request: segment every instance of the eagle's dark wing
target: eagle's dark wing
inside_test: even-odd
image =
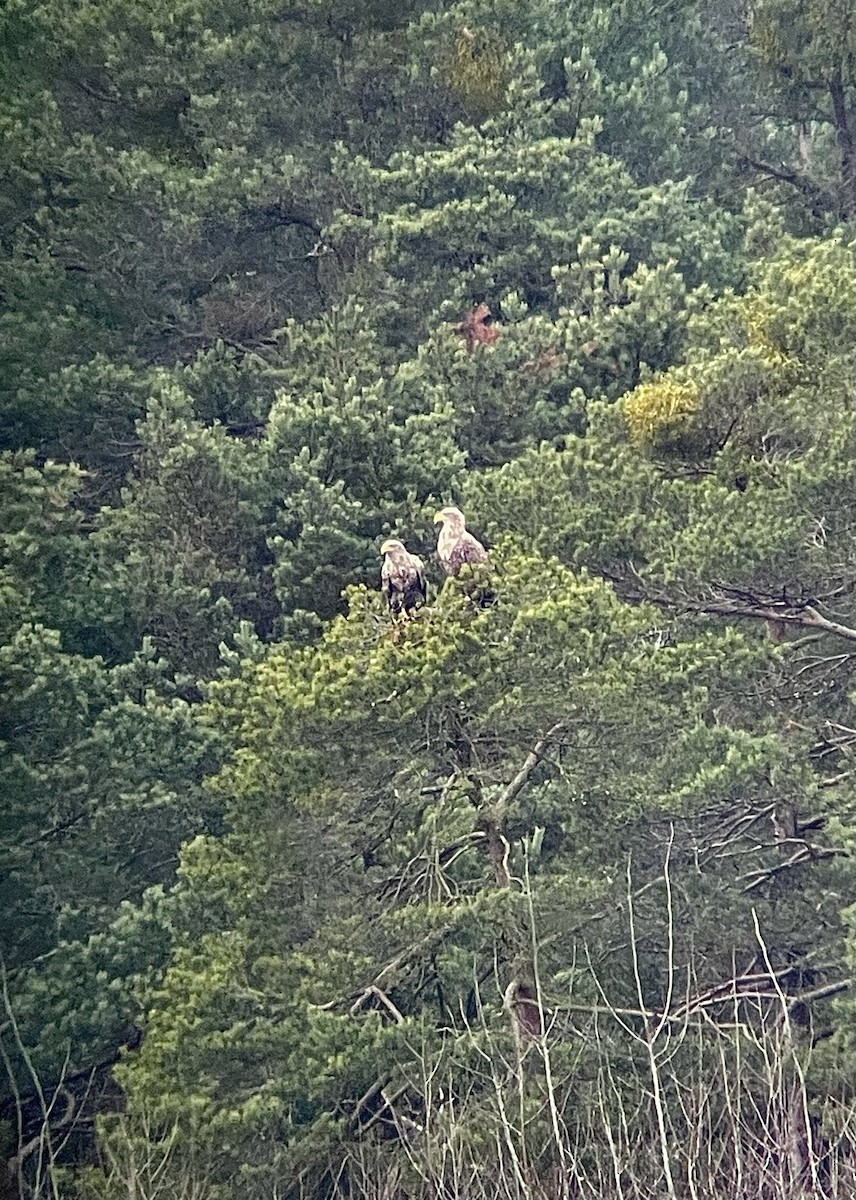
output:
[[[494,547],[492,541],[477,524],[467,528],[467,533],[471,535],[474,539],[488,551]]]
[[[411,556],[415,570],[415,576],[411,586],[412,598],[412,604],[415,605],[418,599],[423,604],[427,603],[427,581],[425,576],[424,565],[421,559],[416,556]]]

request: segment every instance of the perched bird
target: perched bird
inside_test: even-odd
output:
[[[381,569],[381,587],[393,615],[403,614],[410,617],[414,609],[425,603],[427,599],[427,587],[423,564],[420,558],[408,552],[403,543],[396,539],[389,539],[379,548],[384,560]]]
[[[456,576],[459,572],[462,565],[487,563],[489,559],[488,553],[482,543],[466,530],[464,515],[455,507],[444,507],[434,514],[434,524],[443,522],[438,536],[437,553],[440,561],[447,575]]]

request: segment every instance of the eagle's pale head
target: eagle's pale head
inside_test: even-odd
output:
[[[379,553],[383,556],[389,553],[393,553],[404,550],[405,548],[402,542],[397,539],[388,539],[381,545]]]
[[[455,506],[446,506],[437,511],[434,515],[433,521],[435,524],[448,522],[464,527],[464,517],[462,512]]]

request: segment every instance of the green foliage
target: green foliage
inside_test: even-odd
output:
[[[394,529],[427,532],[422,510],[440,503],[453,484],[463,460],[455,440],[455,413],[437,386],[418,389],[405,364],[396,371],[385,359],[363,306],[352,303],[318,323],[285,329],[286,364],[276,373],[283,385],[273,406],[261,448],[266,483],[277,503],[274,531],[269,541],[274,557],[273,577],[283,608],[291,617],[288,628],[298,632],[302,613],[328,618],[341,608],[341,592],[348,581],[375,579],[379,569],[377,551],[384,534]]]
[[[524,848],[538,834],[544,850],[532,877],[538,934],[551,946],[542,969],[557,970],[572,952],[574,923],[558,896],[577,914],[601,899],[621,870],[621,836],[659,796],[700,795],[699,758],[719,692],[728,677],[745,679],[757,655],[735,635],[725,640],[703,635],[670,649],[651,637],[657,614],[622,604],[603,582],[509,548],[498,560],[498,601],[486,610],[473,609],[464,588],[449,582],[433,606],[406,630],[381,617],[378,596],[352,591],[349,615],[334,622],[317,648],[277,653],[213,690],[209,717],[234,739],[235,759],[218,777],[232,830],[228,844],[189,861],[183,883],[190,896],[209,893],[212,873],[226,885],[216,933],[195,930],[184,954],[167,973],[142,1050],[123,1076],[140,1109],[181,1125],[223,1154],[222,1179],[236,1178],[247,1138],[257,1147],[251,1162],[266,1174],[318,1169],[348,1127],[341,1123],[379,1076],[410,1077],[453,1052],[466,1056],[470,1033],[461,1019],[474,985],[497,960],[506,971],[515,953],[512,933],[527,916],[523,896],[495,885],[479,831],[539,733],[558,720],[567,724],[558,761],[544,766],[525,799],[507,812],[515,875],[526,870]],[[774,747],[723,728],[733,765],[704,783],[706,802],[731,794],[766,767]],[[169,1096],[176,1052],[203,1088],[187,1108],[187,1094]],[[365,989],[381,977],[402,1023],[389,1022]],[[501,996],[485,984],[480,999],[491,1028],[502,1029]]]
[[[84,473],[75,465],[49,462],[37,467],[35,452],[3,453],[0,457],[0,611],[0,631],[8,639],[24,619],[31,619],[70,632],[78,632],[84,619],[82,599],[92,556],[83,532],[84,517],[75,503],[84,485]]]
[[[771,176],[800,197],[812,216],[834,221],[852,217],[856,200],[853,151],[850,135],[854,103],[854,30],[850,5],[834,0],[808,6],[788,0],[770,0],[753,9],[750,20],[749,43],[757,70],[758,104],[767,116],[765,138],[781,157],[781,167],[766,168]]]
[[[171,879],[179,844],[192,832],[210,822],[217,824],[216,808],[198,786],[216,761],[215,741],[199,726],[192,708],[177,696],[166,665],[147,643],[132,661],[107,671],[101,660],[63,652],[58,632],[25,623],[2,649],[5,692],[2,771],[4,800],[2,844],[4,890],[6,894],[3,956],[10,969],[50,950],[58,938],[78,939],[105,925],[121,901],[138,897],[148,884]]]
[[[102,606],[104,627],[114,633],[114,645],[124,658],[142,637],[151,637],[176,670],[190,673],[192,680],[213,673],[218,661],[218,648],[243,617],[268,630],[276,616],[271,590],[263,531],[269,503],[255,445],[228,437],[222,426],[205,427],[193,420],[191,397],[173,385],[151,400],[146,420],[137,425],[140,444],[119,505],[102,509],[91,541],[97,547],[103,582],[95,601]]]
[[[856,432],[852,24],[844,7],[763,0],[746,23],[739,5],[534,0],[273,4],[269,0],[30,5],[12,0],[0,15],[0,403],[3,415],[0,463],[0,899],[3,972],[1,1123],[23,1096],[20,1175],[32,1199],[164,1194],[209,1200],[386,1195],[555,1194],[558,1185],[605,1196],[664,1186],[663,1141],[678,1180],[669,1195],[807,1190],[789,1155],[761,1161],[758,1146],[801,1146],[791,1096],[838,1135],[851,1121],[853,911],[852,682]],[[51,1146],[39,1138],[38,1097],[115,1063],[127,1108],[97,1117],[100,1171],[54,1161],[95,1152],[66,1137],[53,1104]],[[393,619],[377,589],[379,543],[393,534],[426,560],[430,602],[409,621]],[[455,501],[490,544],[490,565],[444,580],[434,555],[433,511]]]

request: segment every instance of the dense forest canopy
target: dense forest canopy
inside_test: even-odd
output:
[[[0,1196],[42,1200],[508,1200],[852,1197],[855,1187],[856,711],[856,10],[849,0],[362,0],[7,1],[0,12],[0,952]],[[436,514],[457,506],[488,553],[438,558]],[[380,570],[398,540],[425,564],[397,602]]]

